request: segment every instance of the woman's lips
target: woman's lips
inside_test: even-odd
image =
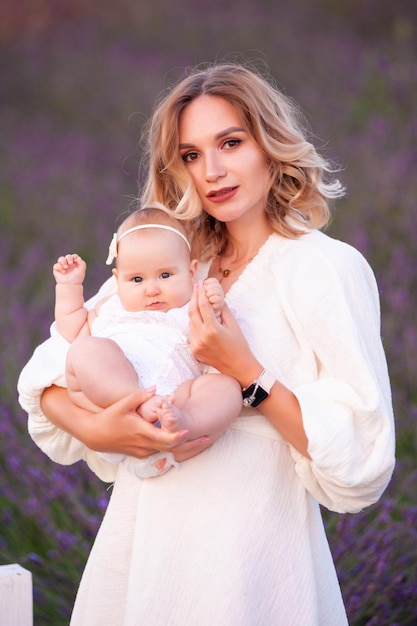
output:
[[[238,189],[238,185],[234,187],[227,187],[209,192],[207,195],[207,197],[211,202],[218,203],[228,200],[235,195]]]

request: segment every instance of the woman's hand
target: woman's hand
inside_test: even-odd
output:
[[[174,455],[176,461],[181,462],[193,457],[199,454],[209,447],[213,442],[214,440],[206,436],[178,444],[170,450]]]
[[[138,415],[136,408],[155,394],[155,389],[147,390],[139,390],[98,413],[91,413],[78,407],[71,402],[66,389],[53,386],[45,390],[41,400],[42,409],[50,421],[58,427],[72,435],[91,449],[100,452],[115,452],[140,458],[145,458],[157,451],[171,449],[186,438],[188,431],[180,431],[176,433],[169,433],[151,424]],[[187,442],[187,446],[182,454],[192,456],[200,451],[200,440],[195,441],[196,451],[194,452],[194,442]]]
[[[222,321],[218,321],[201,285],[197,285],[192,297],[190,305],[190,339],[193,353],[197,359],[235,378],[244,389],[257,379],[263,368],[253,355],[236,321],[230,311],[225,304],[222,313]],[[308,441],[304,428],[301,411],[298,401],[292,392],[280,382],[276,380],[267,399],[260,405],[259,410],[293,447],[309,459]]]
[[[205,293],[203,284],[199,283],[195,287],[191,300],[189,309],[190,321],[190,341],[193,354],[200,361],[215,368],[221,372],[235,378],[244,387],[250,384],[260,373],[262,367],[253,355],[245,338],[232,314],[226,304],[223,308],[220,322],[216,317],[215,313]]]
[[[144,458],[158,451],[167,450],[172,451],[177,461],[183,461],[196,455],[211,445],[212,440],[206,436],[192,440],[186,441],[188,431],[179,431],[175,433],[169,433],[147,421],[138,415],[136,408],[154,394],[154,390],[149,394],[144,389],[134,393],[111,406],[95,418],[102,420],[100,436],[100,444],[97,440],[97,433],[95,437],[96,443],[92,449],[99,451],[114,451],[139,458]],[[103,434],[105,436],[106,450],[102,447],[98,449],[97,445],[104,446]],[[111,450],[107,447],[111,444]]]

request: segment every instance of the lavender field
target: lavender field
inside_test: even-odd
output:
[[[181,74],[183,67],[217,59],[250,59],[267,66],[280,85],[302,106],[321,151],[339,164],[348,195],[338,203],[329,233],[358,247],[373,266],[380,287],[384,343],[392,379],[397,435],[397,466],[391,483],[380,502],[357,515],[338,515],[323,511],[351,625],[358,626],[413,625],[417,623],[417,254],[417,4],[411,0],[299,0],[290,4],[280,0],[198,1],[105,0],[5,1],[0,6],[0,282],[2,295],[0,313],[0,564],[17,563],[33,572],[35,626],[59,626],[67,624],[80,575],[109,496],[109,489],[81,464],[65,467],[53,463],[35,446],[27,434],[26,416],[17,402],[16,385],[18,374],[38,343],[48,336],[53,310],[54,283],[51,270],[53,260],[62,252],[78,251],[88,261],[87,297],[109,275],[104,261],[117,216],[127,208],[137,189],[141,129],[158,94]]]

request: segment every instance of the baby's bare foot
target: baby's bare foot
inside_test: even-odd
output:
[[[158,412],[162,407],[163,402],[165,399],[164,397],[155,395],[138,407],[137,411],[141,417],[142,417],[147,421],[152,423],[158,421]]]
[[[161,428],[169,432],[176,432],[180,430],[187,430],[188,422],[186,413],[175,405],[174,398],[166,398],[161,404],[161,406],[156,410],[158,418],[161,424]]]

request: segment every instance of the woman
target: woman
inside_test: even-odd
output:
[[[236,319],[227,308],[219,325],[200,286],[194,292],[190,312],[191,338],[195,357],[235,379],[242,385],[244,408],[229,430],[215,441],[181,443],[178,436],[157,432],[134,416],[134,408],[148,396],[143,390],[103,412],[100,432],[89,414],[75,415],[64,390],[50,385],[61,382],[66,345],[56,335],[37,350],[20,379],[21,401],[30,414],[31,435],[52,459],[66,464],[82,458],[105,480],[114,478],[92,450],[108,450],[140,457],[173,446],[181,467],[154,479],[138,480],[119,467],[110,503],[84,573],[72,619],[72,624],[153,625],[339,625],[348,623],[320,514],[319,503],[338,512],[356,512],[376,501],[389,482],[394,463],[394,432],[389,383],[379,332],[378,292],[372,271],[358,251],[321,233],[329,218],[329,200],[342,194],[340,183],[325,180],[331,170],[305,137],[291,103],[263,77],[239,65],[219,65],[193,71],[166,95],[155,111],[148,133],[149,174],[141,202],[161,201],[188,224],[201,265],[199,275],[219,277]]]

